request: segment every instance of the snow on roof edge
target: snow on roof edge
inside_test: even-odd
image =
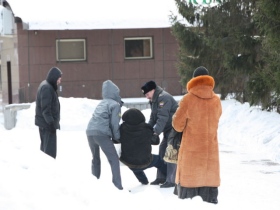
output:
[[[157,23],[152,23],[146,24],[142,22],[135,23],[135,21],[133,24],[123,23],[113,24],[115,23],[107,23],[107,24],[95,22],[76,22],[70,21],[72,22],[56,21],[51,21],[49,22],[23,22],[24,26],[25,25],[24,29],[27,30],[88,30],[109,29],[136,29],[143,28],[141,29],[148,28],[169,28],[173,25],[170,23],[166,24],[162,24],[160,21],[157,25]]]

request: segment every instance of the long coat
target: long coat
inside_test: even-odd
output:
[[[176,112],[173,116],[172,126],[179,132],[183,131],[183,135],[179,151],[176,176],[176,184],[179,184],[183,187],[193,188],[198,187],[218,187],[220,184],[220,175],[219,154],[217,133],[219,120],[222,113],[221,100],[213,91],[215,83],[213,77],[206,75],[205,75],[192,78],[187,84],[188,93],[180,100],[179,106]]]

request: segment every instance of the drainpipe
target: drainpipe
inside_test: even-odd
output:
[[[61,31],[57,30],[57,34],[58,46],[56,46],[57,48],[57,52],[58,50],[57,55],[59,56],[60,54],[60,43],[61,45],[60,40],[60,32]],[[63,96],[62,89],[62,84],[59,84],[58,89],[58,91],[61,93],[57,93],[61,96]],[[61,62],[60,57],[58,57],[58,67],[60,67]]]
[[[112,58],[111,65],[112,63],[112,70],[111,73],[112,71],[111,75],[112,73],[111,77],[112,75],[112,80],[114,80],[114,40],[113,42],[114,38],[113,29],[111,29],[111,44]]]
[[[162,52],[163,60],[162,58],[163,62],[163,77],[162,86],[165,91],[167,86],[167,80],[166,82],[165,78],[166,80],[165,75],[166,77],[165,72],[166,68],[165,67],[165,42],[164,29],[162,29],[162,38],[163,48]]]
[[[29,36],[30,31],[28,29],[27,32],[28,36],[27,34],[28,38],[28,85],[27,83],[28,87],[28,102],[30,102],[30,34]]]

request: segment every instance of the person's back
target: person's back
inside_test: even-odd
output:
[[[118,87],[115,86],[115,84],[108,80],[103,83],[102,90],[102,95],[103,99],[101,101],[97,106],[94,111],[93,115],[88,124],[86,131],[87,135],[107,135],[111,137],[116,140],[120,138],[119,129],[120,114],[122,102],[120,97],[119,95],[119,91]]]
[[[123,122],[120,127],[120,136],[121,150],[120,161],[126,165],[132,170],[136,177],[141,183],[145,185],[149,183],[147,178],[144,172],[144,170],[148,168],[155,167],[159,169],[162,173],[166,175],[166,165],[160,156],[152,154],[152,143],[154,140],[153,129],[150,125],[145,122],[145,117],[141,111],[137,109],[131,108],[124,113],[122,117]]]
[[[175,114],[174,114],[172,123],[175,130],[179,132],[183,132],[178,158],[176,178],[176,187],[174,193],[180,198],[191,198],[198,195],[201,196],[204,201],[217,204],[218,202],[217,198],[218,194],[218,188],[220,185],[220,169],[219,160],[218,137],[217,133],[219,120],[222,113],[221,100],[213,91],[215,83],[213,77],[209,76],[208,70],[203,67],[199,67],[194,72],[193,78],[187,83],[187,89],[188,93],[181,99],[179,106]]]
[[[145,122],[145,118],[141,111],[136,109],[130,109],[123,114],[122,118],[124,122],[120,125],[120,131],[121,139],[120,137],[121,147],[121,151],[120,161],[121,161],[128,166],[134,168],[142,168],[148,166],[152,160],[152,156],[151,151],[152,151],[151,144],[151,140],[153,136],[153,132],[152,128]]]

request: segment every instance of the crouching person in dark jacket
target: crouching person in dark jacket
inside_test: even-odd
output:
[[[35,125],[39,127],[40,138],[41,140],[40,150],[52,157],[56,159],[57,149],[57,142],[56,129],[60,129],[60,105],[57,92],[57,86],[61,81],[62,72],[56,67],[54,67],[49,70],[46,80],[42,81],[37,90],[36,102],[35,121]]]
[[[148,168],[155,167],[159,169],[162,173],[166,175],[167,167],[166,165],[160,156],[152,154],[152,149],[151,145],[160,143],[158,138],[156,143],[154,137],[159,138],[158,136],[153,136],[153,128],[149,124],[145,123],[145,117],[140,110],[132,108],[126,111],[122,116],[123,122],[120,127],[120,136],[121,150],[120,161],[126,165],[132,170],[136,177],[142,184],[147,185],[149,182],[144,172],[144,170]]]

